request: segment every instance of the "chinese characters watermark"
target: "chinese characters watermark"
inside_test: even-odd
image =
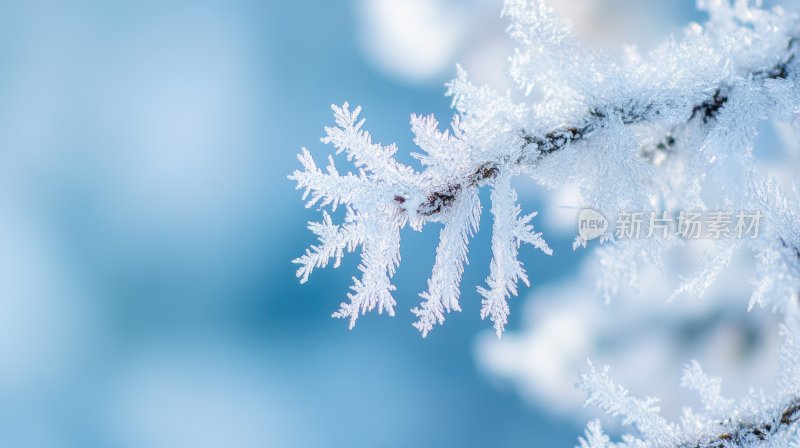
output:
[[[640,239],[677,237],[683,239],[733,239],[758,238],[762,216],[761,211],[750,212],[746,211],[716,210],[707,212],[681,211],[676,215],[666,212],[621,212],[613,222],[613,236],[617,239]],[[590,209],[583,209],[578,218],[579,235],[585,242],[607,235],[610,227],[609,220],[598,212]]]

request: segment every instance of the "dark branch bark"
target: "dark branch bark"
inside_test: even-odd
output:
[[[658,115],[658,104],[632,105],[624,107],[611,107],[608,112],[594,107],[580,125],[556,129],[542,136],[532,134],[524,129],[520,131],[523,139],[523,144],[514,164],[535,166],[543,159],[552,154],[566,148],[572,143],[587,140],[595,129],[608,119],[610,114],[628,124],[642,123],[650,119],[653,114]],[[432,217],[449,208],[455,201],[463,189],[482,185],[492,182],[500,173],[501,167],[507,164],[511,158],[503,160],[487,161],[476,168],[474,172],[462,179],[457,180],[438,190],[430,192],[425,201],[416,207],[416,213],[421,216]],[[718,113],[729,100],[731,86],[719,85],[707,99],[694,106],[689,121],[701,120],[706,124],[716,120]],[[754,71],[749,75],[755,79],[786,79],[793,67],[800,38],[792,37],[787,44],[787,56],[784,61],[768,69]],[[672,133],[654,148],[643,149],[642,156],[652,161],[656,152],[660,150],[666,152],[676,143]],[[397,205],[404,208],[408,207],[407,200],[404,196],[399,195],[394,198]]]

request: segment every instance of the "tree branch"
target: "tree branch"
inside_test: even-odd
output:
[[[524,142],[513,164],[519,166],[536,166],[544,158],[565,148],[575,142],[588,140],[595,129],[610,118],[606,110],[596,107],[590,110],[587,117],[578,125],[556,129],[541,136],[533,134],[524,129],[520,131]],[[450,208],[463,189],[487,184],[499,176],[502,167],[512,159],[509,155],[503,160],[488,161],[478,166],[468,177],[453,182],[441,189],[428,193],[426,200],[416,207],[416,214],[427,217],[432,217]],[[715,121],[719,112],[729,100],[732,86],[720,85],[713,88],[713,93],[705,100],[695,105],[686,124],[699,120],[706,124]],[[800,41],[800,37],[791,37],[787,45],[787,55],[783,61],[767,69],[754,70],[747,75],[752,78],[764,81],[770,79],[787,79],[792,72]],[[642,107],[608,107],[615,118],[621,119],[624,124],[635,124],[644,122],[659,114],[658,110],[665,105],[649,104]],[[664,140],[656,146],[656,150],[666,150],[676,143],[671,132]],[[407,198],[402,195],[395,195],[395,203],[402,208],[408,210]],[[643,151],[643,156],[652,160],[653,150]]]
[[[779,420],[775,421],[751,423],[740,423],[735,431],[726,432],[708,440],[695,442],[678,446],[677,448],[725,448],[733,446],[745,446],[745,444],[754,440],[766,441],[773,435],[794,425],[800,423],[800,397],[784,408]],[[724,425],[730,422],[723,422]]]

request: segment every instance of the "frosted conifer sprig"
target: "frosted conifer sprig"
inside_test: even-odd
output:
[[[493,258],[486,286],[477,290],[483,297],[482,317],[490,317],[500,335],[509,317],[508,298],[518,292],[518,282],[528,279],[517,258],[517,248],[523,241],[550,253],[540,236],[529,227],[532,214],[522,217],[509,179],[524,173],[550,189],[577,183],[585,205],[611,217],[625,210],[647,210],[659,206],[703,208],[702,181],[710,170],[729,170],[732,176],[750,176],[750,147],[760,121],[778,111],[790,119],[800,111],[797,52],[800,48],[800,29],[797,18],[779,9],[765,10],[746,1],[700,0],[697,5],[711,15],[706,25],[690,24],[679,39],[671,39],[645,56],[631,52],[624,61],[583,46],[542,0],[506,0],[503,13],[511,22],[509,33],[519,47],[511,60],[510,75],[524,92],[538,91],[540,100],[516,102],[509,95],[473,85],[463,69],[447,87],[456,113],[447,131],[431,116],[410,118],[420,165],[418,169],[395,160],[396,146],[376,144],[364,129],[359,108],[333,106],[336,126],[327,129],[323,141],[345,155],[352,168],[341,175],[331,157],[326,169],[319,169],[305,148],[299,158],[304,168],[290,176],[305,193],[308,206],[334,209],[346,206],[345,224],[335,225],[325,211],[322,222],[310,226],[321,242],[295,261],[302,281],[314,270],[361,246],[360,276],[335,316],[349,319],[351,329],[360,315],[375,309],[393,315],[396,303],[392,278],[400,260],[400,234],[406,226],[420,231],[429,222],[443,225],[435,263],[420,305],[412,310],[418,318],[415,325],[425,336],[451,312],[460,310],[460,283],[470,237],[476,232],[481,209],[477,191],[483,187],[492,188]],[[669,244],[644,243],[613,246],[606,251],[624,262],[610,263],[605,285],[617,285],[636,270],[627,268],[637,256],[656,263]],[[729,187],[722,199],[745,207],[740,198],[749,196]]]
[[[757,271],[751,305],[768,305],[787,316],[779,382],[775,394],[754,393],[739,402],[722,397],[720,381],[707,376],[696,362],[688,364],[681,384],[699,392],[703,411],[686,410],[679,425],[662,418],[655,399],[637,399],[611,380],[608,371],[590,367],[579,383],[593,403],[636,429],[614,444],[596,421],[589,425],[581,448],[709,448],[756,447],[800,448],[800,363],[798,309],[800,285],[800,194],[786,195],[772,175],[756,167],[751,150],[761,122],[768,118],[797,126],[800,113],[800,19],[778,8],[763,10],[758,1],[698,0],[698,7],[709,13],[708,23],[687,26],[680,38],[670,39],[644,56],[632,50],[621,60],[582,45],[542,0],[506,0],[503,13],[510,20],[509,33],[519,46],[511,59],[510,75],[524,93],[536,92],[539,100],[514,101],[511,96],[472,84],[463,68],[447,87],[456,113],[446,131],[433,116],[411,116],[418,165],[413,167],[396,161],[397,146],[376,144],[365,130],[360,108],[333,106],[336,127],[327,128],[323,141],[345,156],[351,167],[341,174],[330,156],[326,169],[320,169],[306,149],[298,156],[303,168],[290,176],[303,191],[308,206],[322,209],[322,221],[308,226],[320,241],[297,259],[299,277],[304,283],[315,268],[338,264],[345,253],[361,248],[360,278],[354,278],[351,291],[334,316],[349,319],[351,329],[367,311],[395,313],[393,276],[400,262],[400,237],[405,226],[420,231],[429,223],[442,225],[434,266],[420,305],[412,309],[418,320],[414,326],[425,336],[451,312],[460,310],[461,279],[471,239],[477,231],[481,215],[480,188],[491,189],[492,258],[485,286],[477,287],[482,299],[481,317],[492,319],[496,333],[501,336],[510,316],[509,300],[529,278],[517,256],[524,242],[550,255],[552,251],[531,224],[536,213],[525,214],[510,180],[524,174],[549,189],[578,185],[583,205],[609,218],[635,210],[712,210],[722,207],[763,212],[764,230],[752,240],[717,242],[718,255],[710,258],[706,267],[677,291],[700,296],[742,248],[755,254]],[[607,299],[626,283],[635,283],[640,261],[660,266],[665,251],[684,242],[677,238],[620,241],[608,234],[601,238],[602,277],[598,282]],[[329,212],[344,206],[344,223],[335,225]],[[575,248],[588,244],[576,237]]]
[[[343,204],[347,209],[344,225],[334,225],[328,212],[323,210],[323,221],[308,226],[319,237],[319,243],[293,262],[300,265],[297,274],[304,283],[315,268],[326,266],[331,258],[337,268],[344,253],[362,247],[361,278],[354,278],[348,302],[343,303],[333,317],[348,318],[352,329],[359,316],[375,309],[393,316],[396,302],[392,294],[396,287],[390,282],[400,261],[400,231],[407,225],[418,231],[428,222],[443,223],[435,266],[421,305],[411,311],[420,319],[414,324],[425,336],[437,324],[443,323],[445,313],[459,310],[460,280],[467,257],[467,241],[478,230],[481,208],[477,189],[484,184],[483,179],[469,183],[446,195],[442,193],[422,207],[408,208],[406,204],[424,203],[433,185],[444,185],[458,167],[453,156],[465,151],[465,138],[458,117],[453,120],[453,132],[440,132],[433,117],[412,117],[412,128],[416,135],[415,141],[425,153],[415,155],[428,169],[420,173],[394,159],[397,148],[373,143],[371,136],[362,129],[365,121],[359,118],[360,108],[352,110],[346,102],[342,107],[333,106],[337,126],[326,129],[327,136],[321,140],[335,147],[337,153],[344,153],[358,173],[340,174],[332,157],[323,172],[305,148],[298,158],[305,168],[290,175],[305,192],[308,207],[329,207],[334,211]],[[485,296],[482,317],[491,317],[499,336],[507,322],[508,310],[507,298],[517,294],[519,280],[528,283],[528,278],[516,256],[521,243],[528,243],[548,254],[553,253],[530,223],[536,213],[523,216],[509,179],[514,168],[508,167],[502,181],[493,185],[492,211],[495,216],[493,246],[495,255],[487,288],[480,288],[479,293]],[[500,169],[485,168],[493,172]]]

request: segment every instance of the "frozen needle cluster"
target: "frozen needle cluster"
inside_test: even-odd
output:
[[[677,292],[700,296],[740,250],[751,250],[759,264],[751,305],[767,305],[787,314],[784,376],[776,396],[755,394],[737,406],[720,396],[718,382],[690,363],[682,383],[699,391],[705,409],[697,414],[687,411],[680,426],[659,418],[654,399],[637,400],[610,380],[605,370],[590,369],[580,384],[590,393],[590,401],[635,425],[638,432],[613,445],[596,424],[591,424],[581,447],[662,447],[797,446],[799,379],[795,316],[800,288],[800,233],[797,229],[800,201],[774,175],[757,168],[751,150],[760,123],[768,118],[796,125],[800,107],[800,21],[778,8],[764,10],[758,1],[698,0],[698,7],[709,13],[708,23],[689,25],[679,38],[671,38],[645,55],[630,48],[622,59],[582,45],[547,5],[539,0],[506,0],[503,14],[510,20],[509,33],[519,47],[511,59],[510,75],[526,96],[524,101],[471,83],[464,69],[447,87],[456,112],[447,130],[433,116],[411,116],[418,165],[410,166],[396,160],[397,146],[375,143],[365,129],[360,108],[333,106],[336,125],[327,129],[323,141],[345,156],[350,168],[341,172],[330,155],[326,167],[320,168],[306,148],[299,156],[303,168],[290,176],[304,192],[308,207],[322,208],[322,221],[309,225],[320,241],[296,261],[302,282],[317,268],[339,263],[345,253],[361,249],[360,278],[354,278],[351,293],[334,316],[348,319],[351,327],[369,310],[394,314],[396,303],[392,278],[400,262],[401,235],[405,226],[420,231],[431,222],[442,225],[435,263],[420,304],[412,310],[418,319],[414,326],[426,335],[451,312],[460,310],[461,279],[471,237],[477,232],[482,209],[478,190],[490,188],[493,256],[486,284],[477,288],[483,298],[481,316],[492,320],[498,336],[503,332],[509,317],[508,299],[530,280],[517,255],[524,242],[550,255],[551,249],[532,225],[536,213],[524,212],[510,180],[522,174],[553,190],[576,184],[584,206],[610,218],[632,211],[721,210],[758,210],[763,217],[762,230],[754,239],[723,239],[703,270],[687,280]],[[603,294],[610,298],[623,284],[634,282],[641,261],[658,265],[668,249],[684,243],[680,237],[617,240],[611,231],[600,239],[604,271],[600,283]],[[343,223],[335,224],[327,210],[343,209]],[[574,247],[587,246],[579,236]]]

